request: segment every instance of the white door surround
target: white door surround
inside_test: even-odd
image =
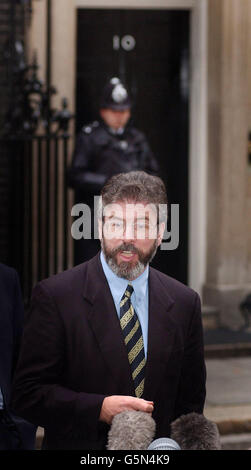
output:
[[[75,0],[75,8],[91,8],[148,9],[189,9],[191,12],[191,32],[190,43],[191,47],[190,96],[189,163],[189,202],[188,251],[188,282],[191,287],[201,294],[203,285],[205,281],[206,267],[206,224],[207,214],[206,207],[207,185],[206,177],[207,169],[207,0],[137,0],[137,4],[135,7],[135,0]]]

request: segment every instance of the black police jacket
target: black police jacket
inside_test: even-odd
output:
[[[127,126],[122,134],[113,134],[104,123],[96,121],[90,125],[84,127],[77,137],[75,150],[73,156],[72,164],[68,174],[68,178],[70,186],[77,190],[81,190],[89,194],[98,194],[103,186],[106,180],[115,174],[128,171],[143,170],[155,175],[158,173],[158,164],[151,150],[143,133],[131,126]]]

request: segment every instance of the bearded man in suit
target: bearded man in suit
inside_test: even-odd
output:
[[[170,423],[181,415],[192,412],[202,413],[205,399],[205,370],[200,301],[198,294],[188,287],[149,266],[163,237],[165,225],[165,211],[160,210],[167,204],[165,185],[161,179],[141,171],[117,174],[110,178],[101,191],[101,201],[99,217],[99,235],[101,242],[101,252],[88,261],[39,283],[34,290],[29,314],[26,319],[20,362],[16,373],[12,406],[19,414],[32,422],[45,428],[44,449],[106,449],[107,436],[113,417],[124,410],[138,410],[151,413],[156,422],[156,438],[170,435]]]

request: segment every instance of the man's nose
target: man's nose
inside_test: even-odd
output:
[[[125,228],[124,229],[123,235],[123,239],[127,241],[133,241],[135,238],[135,232],[134,225],[132,224],[126,224]]]

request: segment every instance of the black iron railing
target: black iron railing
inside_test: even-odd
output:
[[[25,301],[28,303],[32,287],[40,280],[69,267],[72,259],[70,253],[72,245],[70,237],[69,210],[70,192],[67,188],[67,163],[71,138],[68,131],[70,120],[74,117],[68,110],[66,97],[62,101],[62,107],[59,111],[52,106],[52,97],[57,91],[51,84],[51,0],[45,0],[47,9],[46,24],[47,38],[46,57],[46,84],[38,78],[38,66],[35,53],[31,63],[28,63],[24,38],[24,32],[31,18],[32,8],[32,0],[13,0],[5,2],[5,21],[8,15],[2,67],[5,71],[5,82],[7,101],[7,106],[0,122],[0,177],[4,184],[1,192],[0,214],[4,223],[0,227],[0,261],[15,267],[19,271]]]
[[[12,138],[1,138],[0,143],[1,153],[6,152],[10,161],[12,179],[10,183],[8,206],[8,249],[7,262],[19,271],[25,300],[29,300],[32,287],[40,280],[69,267],[71,260],[69,254],[71,243],[69,218],[70,206],[70,196],[66,181],[68,149],[70,137],[66,135],[37,135]]]

